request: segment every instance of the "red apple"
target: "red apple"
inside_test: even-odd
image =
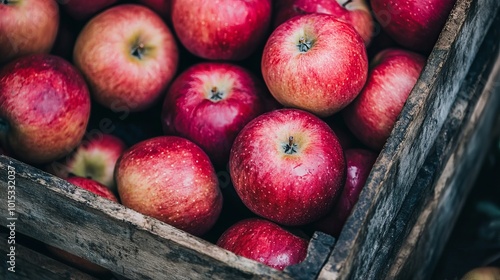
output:
[[[110,190],[115,191],[116,187],[114,180],[114,171],[117,160],[126,149],[125,143],[119,138],[113,135],[101,133],[90,139],[84,139],[79,145],[74,152],[70,154],[60,161],[51,163],[48,167],[48,171],[62,178],[67,178],[72,175],[93,179],[109,188]]]
[[[251,120],[262,113],[264,109],[264,102],[262,97],[267,89],[264,84],[251,73],[240,66],[228,63],[214,62],[204,62],[192,66],[178,76],[172,84],[167,94],[163,105],[162,116],[162,122],[165,133],[184,137],[194,142],[205,151],[216,165],[225,165],[229,158],[229,152],[233,142],[240,130]]]
[[[231,151],[229,164],[230,174],[235,190],[245,205],[256,214],[282,225],[303,225],[318,219],[327,213],[332,206],[335,198],[340,192],[345,182],[345,161],[343,151],[339,141],[329,126],[322,120],[310,113],[296,109],[279,109],[261,115],[247,124],[236,138]]]
[[[78,268],[91,273],[101,275],[109,273],[109,270],[87,260],[83,258],[77,256],[53,246],[47,245],[46,248],[59,259]],[[65,179],[69,182],[79,187],[105,198],[118,203],[117,197],[105,186],[94,180],[82,177],[75,176]]]
[[[55,41],[58,29],[59,21],[59,8],[57,2],[53,0],[21,0],[11,1],[0,1],[0,64],[5,63],[14,59],[28,54],[43,53],[49,53]]]
[[[118,199],[113,192],[112,192],[104,185],[95,180],[88,178],[77,176],[72,176],[65,179],[69,182],[77,186],[95,194],[113,201],[118,203]]]
[[[370,73],[368,79],[364,88],[355,101],[346,108],[342,113],[347,126],[360,141],[367,146],[375,150],[380,150],[385,143],[391,132],[397,119],[426,62],[426,58],[419,54],[401,49],[387,49],[378,53],[372,61]]]
[[[238,222],[230,227],[221,235],[216,244],[221,247],[241,256],[257,261],[277,269],[282,270],[288,266],[302,262],[305,258],[307,254],[308,241],[295,235],[272,222],[263,219],[251,218]]]
[[[138,0],[138,2],[148,7],[157,13],[165,20],[166,20],[168,24],[171,20],[171,10],[172,0]]]
[[[0,72],[0,141],[5,148],[12,152],[15,157],[26,162],[37,164],[47,163],[69,154],[80,142],[83,138],[90,115],[90,98],[87,86],[83,78],[77,69],[67,61],[59,57],[46,54],[36,54],[22,57],[11,62],[2,68]]]
[[[334,236],[337,237],[356,203],[369,175],[378,155],[374,152],[363,148],[345,149],[345,154],[347,169],[347,173],[345,185],[337,201],[332,209],[329,213],[314,224],[314,228]]]
[[[280,0],[281,4],[276,12],[274,23],[275,28],[282,23],[291,18],[298,15],[314,13],[320,13],[332,15],[338,19],[352,25],[356,31],[360,34],[364,41],[365,45],[369,45],[373,35],[374,29],[374,21],[372,17],[371,12],[365,0]]]
[[[144,110],[160,100],[162,95],[175,74],[178,64],[178,50],[173,34],[161,18],[151,10],[141,5],[125,4],[112,7],[94,17],[88,22],[80,33],[75,43],[74,56],[75,65],[82,71],[90,86],[92,97],[100,104],[115,111],[119,108],[125,108],[129,111],[139,111]]]
[[[184,138],[173,136],[157,136],[137,143],[124,153],[117,163],[115,174],[118,191],[122,204],[141,213],[155,218],[194,235],[200,236],[207,232],[215,223],[221,211],[223,198],[218,185],[218,180],[214,169],[206,153],[194,143]]]
[[[418,51],[429,52],[436,42],[440,33],[443,28],[448,16],[457,0],[437,0],[415,1],[405,1],[404,4],[397,0],[370,0],[371,5],[375,17],[383,29],[398,43],[411,50]]]
[[[191,53],[202,58],[216,60],[242,60],[254,52],[267,35],[271,17],[271,0],[225,0],[221,1],[203,0],[173,0],[172,5],[172,20],[174,29],[180,41]]]
[[[62,8],[66,11],[66,13],[76,20],[87,20],[99,12],[112,5],[119,1],[117,0],[94,0],[90,1],[86,0],[62,0],[61,3]]]
[[[290,19],[275,29],[268,39],[263,51],[261,67],[263,77],[272,95],[284,106],[297,108],[309,111],[324,118],[339,111],[349,104],[358,95],[366,81],[368,70],[368,60],[365,46],[361,37],[350,24],[337,20],[335,16],[323,14],[307,14]]]

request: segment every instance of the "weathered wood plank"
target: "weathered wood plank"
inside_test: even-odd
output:
[[[500,104],[500,59],[497,59],[496,67],[489,79],[480,98],[470,116],[470,121],[458,136],[461,140],[454,152],[450,156],[440,176],[437,177],[431,193],[427,198],[424,206],[425,210],[421,212],[406,242],[401,246],[396,260],[391,266],[388,277],[392,279],[430,279],[436,263],[444,247],[462,207],[480,169],[480,164],[488,151],[486,147],[490,146],[494,124],[498,124],[500,120],[499,110]],[[483,79],[478,83],[484,83]]]
[[[309,244],[308,249],[308,254],[303,262],[299,264],[294,265],[287,267],[284,271],[288,273],[295,279],[300,280],[304,280],[315,279],[323,266],[327,260],[334,246],[335,242],[335,238],[327,234],[320,232],[315,232]]]
[[[328,262],[319,275],[319,279],[369,279],[374,277],[372,268],[382,265],[376,262],[378,252],[392,250],[384,247],[394,237],[391,228],[419,172],[437,137],[458,94],[460,86],[497,11],[500,2],[492,0],[477,1],[469,0],[458,0],[436,46],[428,59],[428,63],[411,94],[389,139],[371,173],[357,205],[343,230]]]
[[[18,161],[4,156],[0,156],[0,201],[7,201],[8,168],[16,170],[15,180],[16,190],[15,212],[17,216],[16,231],[85,258],[118,274],[133,279],[198,279],[205,278],[216,279],[289,278],[286,274],[251,260],[243,258],[159,221],[136,212],[121,205],[94,195],[63,180]],[[7,203],[1,203],[0,212],[7,213]]]
[[[13,272],[7,270],[7,264],[4,260],[1,265],[0,279],[11,280],[24,280],[28,279],[47,280],[95,280],[98,279],[76,269],[28,248],[20,244],[15,244],[15,250],[16,256],[15,263],[15,271]],[[0,252],[4,257],[9,251],[10,246],[5,242],[0,242]]]
[[[481,48],[461,88],[450,113],[437,139],[417,176],[415,181],[403,203],[404,207],[401,208],[389,229],[392,238],[384,238],[373,265],[369,270],[371,275],[385,275],[389,267],[394,261],[398,249],[404,241],[420,213],[424,211],[425,201],[432,196],[432,191],[438,178],[450,156],[454,153],[459,142],[464,140],[461,133],[471,121],[471,115],[477,103],[488,96],[482,94],[486,81],[490,74],[495,62],[494,58],[498,54],[499,44],[497,30],[492,28]],[[437,258],[439,249],[444,244],[437,243],[432,246]],[[420,270],[427,271],[432,271],[432,267],[426,267],[420,263]]]

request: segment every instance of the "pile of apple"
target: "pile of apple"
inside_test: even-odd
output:
[[[379,152],[385,143],[404,104],[417,80],[455,0],[400,1],[394,0],[281,0],[140,0],[134,1],[32,0],[0,1],[0,143],[5,154],[43,169],[82,187],[204,239],[216,232],[216,245],[279,269],[302,261],[306,255],[309,233],[318,230],[337,236],[356,202]],[[122,120],[143,116],[136,128],[155,132],[131,140],[116,133],[113,120],[101,116],[102,112],[119,114]],[[237,217],[229,223],[220,223],[224,216]]]

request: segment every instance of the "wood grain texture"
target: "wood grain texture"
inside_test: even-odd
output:
[[[26,235],[84,258],[131,279],[226,279],[235,277],[240,279],[267,278],[289,278],[281,272],[251,260],[243,258],[159,221],[141,214],[116,203],[94,195],[63,180],[18,161],[4,156],[0,156],[0,201],[7,201],[7,166],[16,170],[16,212],[18,219],[16,223],[16,230]],[[7,204],[3,202],[0,206],[0,213],[7,213]]]
[[[460,87],[468,71],[492,21],[500,3],[492,0],[458,0],[442,33],[425,67],[402,112],[388,141],[381,152],[368,179],[367,183],[353,212],[343,230],[328,262],[319,274],[319,279],[378,279],[388,270],[388,264],[382,261],[397,249],[396,230],[404,227],[407,221],[398,220],[398,214],[407,207],[406,202],[416,198],[411,196],[411,189],[437,138],[459,93]]]
[[[398,251],[396,261],[392,262],[389,272],[388,277],[392,279],[430,279],[436,263],[443,249],[457,219],[461,209],[480,169],[480,164],[485,156],[491,143],[492,135],[500,122],[500,68],[498,30],[495,39],[497,57],[495,67],[488,80],[480,78],[469,88],[470,92],[481,92],[480,98],[472,104],[466,114],[469,121],[465,123],[459,134],[455,137],[461,141],[449,141],[455,143],[454,151],[448,156],[441,173],[435,179],[430,194],[426,195],[423,205],[423,209],[417,219],[408,237]],[[495,24],[500,24],[499,16]]]
[[[1,263],[0,279],[11,280],[24,280],[28,279],[47,280],[98,280],[96,278],[64,264],[47,256],[16,243],[16,263],[15,272],[8,271],[6,261]],[[0,242],[0,253],[4,256],[8,253],[9,249],[7,242]]]

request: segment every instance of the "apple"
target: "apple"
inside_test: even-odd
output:
[[[89,261],[85,259],[72,254],[68,252],[53,246],[47,245],[46,244],[46,248],[57,258],[80,269],[97,275],[101,275],[108,274],[109,270]],[[105,186],[94,180],[87,178],[74,176],[66,179],[69,182],[79,187],[105,198],[118,203],[117,197]]]
[[[175,136],[159,136],[138,142],[125,152],[116,164],[115,179],[122,204],[143,214],[157,219],[194,235],[200,236],[207,232],[215,223],[221,211],[223,199],[218,184],[218,180],[214,168],[205,152],[198,146],[187,139]]]
[[[410,50],[421,52],[430,52],[437,40],[440,33],[443,28],[448,16],[457,0],[438,0],[416,1],[406,1],[403,6],[399,0],[370,0],[371,6],[375,17],[381,26],[397,43]]]
[[[33,164],[41,164],[51,162],[68,154],[79,144],[83,137],[90,117],[90,95],[86,84],[80,72],[71,64],[62,58],[47,54],[36,54],[25,56],[14,60],[2,68],[0,72],[0,143],[18,159]]]
[[[58,29],[59,21],[59,8],[57,2],[53,0],[33,0],[29,1],[23,0],[5,0],[0,2],[0,65],[19,57],[30,54],[43,53],[49,53],[55,41]]]
[[[171,23],[171,9],[172,1],[174,0],[138,0],[139,3],[148,7],[160,15],[167,23]]]
[[[271,0],[226,0],[222,1],[202,0],[173,0],[172,5],[172,21],[174,29],[180,41],[189,52],[201,58],[213,60],[243,60],[253,53],[266,38],[272,15]]]
[[[161,99],[162,95],[173,78],[177,70],[179,55],[174,36],[161,18],[155,13],[144,6],[132,4],[124,4],[109,8],[91,19],[83,28],[76,41],[73,56],[75,65],[81,70],[89,84],[92,96],[98,103],[114,111],[126,107],[128,112],[142,111],[150,107]]]
[[[93,193],[102,197],[106,198],[110,200],[118,203],[118,199],[114,193],[109,190],[106,186],[93,179],[77,176],[72,176],[65,179],[65,180],[77,186]]]
[[[371,12],[367,3],[365,0],[280,0],[281,4],[280,4],[275,16],[274,23],[275,28],[282,23],[295,16],[300,15],[314,13],[320,13],[333,15],[338,19],[352,25],[357,32],[361,35],[366,46],[370,44],[374,31],[374,21]]]
[[[118,2],[118,0],[94,0],[90,1],[86,0],[61,0],[61,5],[67,14],[76,20],[83,21],[87,20],[101,11]]]
[[[307,254],[308,241],[295,235],[272,222],[263,219],[255,218],[248,218],[240,221],[230,227],[221,235],[216,244],[221,247],[236,254],[259,262],[274,268],[281,270],[288,266],[302,262],[305,258]]]
[[[330,210],[336,197],[340,193],[345,181],[346,164],[342,147],[338,139],[330,127],[322,120],[310,113],[302,110],[286,108],[276,110],[260,115],[248,123],[241,131],[235,140],[230,153],[229,169],[234,188],[244,204],[253,212],[258,215],[282,225],[292,226],[303,225],[314,221],[322,217]]]
[[[267,89],[259,79],[246,69],[232,63],[214,62],[203,62],[191,66],[176,78],[169,89],[163,104],[162,113],[162,123],[166,134],[184,137],[192,141],[202,148],[209,156],[215,165],[226,165],[229,158],[229,152],[233,142],[239,132],[248,122],[262,113],[264,109],[264,101],[262,96],[266,93]]]
[[[355,205],[371,171],[372,168],[377,158],[378,154],[370,150],[362,148],[356,148],[352,149],[346,149],[345,154],[347,170],[346,180],[343,190],[331,211],[324,217],[317,221],[314,225],[315,230],[320,230],[333,236],[338,237],[347,219]]]
[[[84,139],[75,150],[75,151],[68,155],[61,161],[51,163],[48,167],[48,171],[62,178],[67,178],[72,175],[90,178],[104,185],[113,191],[117,191],[114,180],[114,171],[117,160],[126,149],[126,145],[123,140],[111,134],[101,133],[90,139]]]
[[[372,61],[369,76],[365,86],[355,101],[351,104],[342,112],[346,125],[361,142],[367,146],[375,150],[380,150],[385,143],[391,132],[397,119],[426,62],[426,58],[423,55],[402,49],[394,48],[390,48],[382,51],[377,54]]]
[[[326,117],[338,112],[354,100],[361,90],[366,81],[368,70],[368,61],[366,49],[363,40],[350,24],[337,20],[335,16],[315,13],[294,17],[277,27],[269,37],[264,48],[261,63],[261,67],[263,78],[271,93],[278,101],[286,107],[291,107],[309,111],[321,117]]]

